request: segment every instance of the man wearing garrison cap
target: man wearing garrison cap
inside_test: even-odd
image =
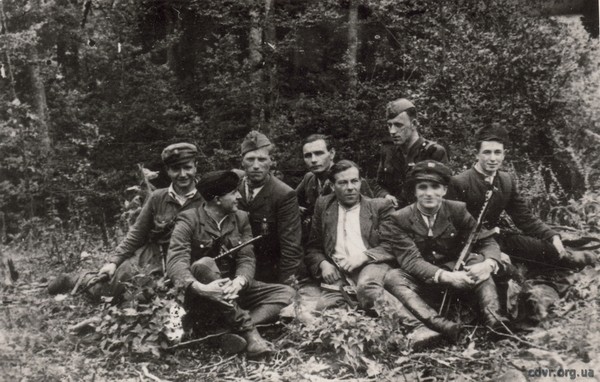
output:
[[[272,161],[270,155],[271,143],[265,135],[256,131],[251,131],[244,139],[241,145],[242,166],[246,175],[242,180],[238,189],[242,197],[240,201],[240,209],[248,211],[253,235],[264,235],[263,239],[256,244],[256,279],[261,281],[286,283],[290,281],[290,277],[302,272],[303,262],[303,253],[301,247],[301,228],[299,207],[295,191],[270,173]]]
[[[145,273],[164,273],[164,260],[175,219],[179,212],[200,206],[202,199],[196,190],[196,159],[198,151],[195,145],[188,143],[176,143],[166,147],[163,151],[161,157],[168,175],[171,180],[171,185],[167,188],[157,189],[150,194],[135,222],[130,228],[126,236],[110,256],[107,263],[98,272],[111,278],[109,282],[96,283],[91,288],[87,288],[87,293],[93,297],[98,297],[104,295],[118,295],[124,291],[125,283],[141,270]],[[49,285],[49,293],[60,293],[69,290],[75,286],[80,276],[76,275],[62,275]],[[83,287],[95,277],[94,272],[83,275],[79,284]]]
[[[241,196],[238,190],[239,177],[234,171],[214,171],[203,176],[196,186],[206,202],[201,207],[181,213],[176,222],[171,239],[167,259],[167,274],[178,290],[184,294],[184,307],[188,313],[186,321],[192,324],[192,330],[207,329],[214,330],[223,323],[242,338],[229,335],[221,341],[229,352],[245,350],[249,356],[257,356],[271,351],[271,347],[257,332],[255,325],[276,321],[281,308],[291,303],[294,291],[289,285],[269,284],[254,280],[255,268],[255,256],[252,243],[229,255],[216,259],[224,251],[249,241],[253,238],[247,212],[238,210],[238,200]]]
[[[396,208],[405,207],[414,197],[406,193],[404,185],[407,172],[418,162],[428,159],[444,162],[448,161],[446,150],[441,145],[423,138],[419,135],[416,109],[412,102],[404,98],[400,98],[388,103],[386,109],[387,126],[390,138],[382,143],[380,161],[377,174],[377,185],[373,187],[376,197],[384,197],[390,199]]]
[[[448,193],[448,198],[465,202],[469,211],[473,216],[478,217],[485,199],[485,193],[491,186],[493,190],[493,194],[485,215],[484,226],[499,233],[494,236],[503,252],[509,255],[514,261],[529,262],[537,266],[558,263],[563,266],[583,266],[590,259],[580,258],[574,258],[565,250],[559,234],[542,222],[529,208],[525,199],[520,193],[515,176],[501,170],[509,140],[508,131],[498,123],[478,129],[475,135],[475,150],[476,162],[472,168],[452,178]],[[499,229],[500,216],[502,212],[506,212],[523,234],[510,233]]]

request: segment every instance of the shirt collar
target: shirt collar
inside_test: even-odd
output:
[[[172,182],[168,190],[168,194],[173,198],[181,205],[185,204],[185,202],[195,196],[197,192],[197,189],[195,188],[191,191],[187,193],[184,195],[180,195],[175,191]]]
[[[478,161],[473,167],[477,173],[481,174],[484,178],[487,181],[491,184],[494,180],[496,175],[497,175],[497,171],[495,172],[491,175],[486,174],[481,167],[481,166]]]
[[[354,211],[360,208],[360,201],[355,205],[349,208],[348,208],[343,205],[338,201],[338,207],[345,211],[346,213]]]

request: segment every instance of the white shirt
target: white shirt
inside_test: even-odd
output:
[[[497,171],[492,174],[493,175],[488,175],[484,172],[479,163],[478,161],[473,168],[479,173],[484,176],[484,180],[490,184],[493,184],[494,179],[497,173]]]
[[[177,193],[176,192],[173,187],[172,183],[169,187],[168,191],[169,195],[175,199],[181,207],[182,206],[191,198],[194,197],[197,192],[197,189],[195,188],[191,191],[182,196]]]
[[[264,183],[262,186],[258,187],[252,189],[252,198],[251,198],[253,201],[256,196],[264,186]],[[249,190],[248,181],[247,180],[244,182],[245,192],[248,198],[249,195]]]
[[[364,253],[367,249],[362,239],[360,223],[360,203],[348,209],[344,208],[341,204],[338,204],[338,212],[337,237],[334,256],[357,259],[363,259],[367,256]]]

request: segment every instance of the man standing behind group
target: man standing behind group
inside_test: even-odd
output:
[[[299,207],[295,191],[270,173],[272,161],[270,155],[271,143],[265,135],[256,131],[251,131],[244,139],[241,145],[242,166],[246,175],[240,183],[238,190],[242,196],[239,207],[249,213],[253,236],[264,235],[262,239],[256,243],[256,279],[265,282],[289,283],[291,276],[297,275],[303,265],[303,253],[301,247],[301,228]]]
[[[520,192],[515,178],[507,172],[500,170],[505,158],[506,146],[509,142],[507,130],[499,125],[492,125],[480,129],[475,133],[476,143],[475,147],[477,161],[472,168],[452,178],[448,191],[448,198],[465,202],[470,213],[476,215],[483,205],[486,191],[493,186],[493,194],[486,213],[484,224],[487,229],[495,229],[499,226],[500,216],[504,210],[509,215],[515,224],[524,234],[517,234],[501,231],[495,237],[502,251],[518,261],[524,261],[539,265],[561,262],[561,265],[580,266],[585,265],[586,259],[573,259],[565,249],[559,235],[532,213]]]
[[[412,102],[404,98],[400,98],[388,103],[386,107],[387,127],[391,138],[382,144],[380,160],[377,175],[377,187],[374,187],[375,196],[390,199],[396,208],[404,207],[412,201],[413,196],[405,192],[406,173],[418,162],[429,159],[444,163],[448,161],[446,150],[441,145],[423,138],[419,135],[416,109]]]
[[[303,179],[296,189],[297,195],[302,217],[303,242],[307,241],[310,230],[310,224],[313,214],[317,197],[332,194],[334,189],[333,185],[328,178],[328,172],[334,164],[334,160],[336,152],[331,143],[330,139],[326,135],[318,134],[312,134],[305,139],[302,146],[304,160],[309,170],[305,175]],[[361,194],[373,198],[373,193],[365,179],[361,179],[361,185],[359,190]]]

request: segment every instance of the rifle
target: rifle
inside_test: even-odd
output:
[[[246,246],[250,244],[263,238],[263,235],[259,235],[255,237],[232,248],[228,249],[222,245],[221,247],[221,251],[219,255],[214,257],[215,261],[221,258],[231,255]]]
[[[490,187],[485,195],[485,199],[483,204],[475,226],[473,227],[454,267],[453,266],[453,271],[460,271],[464,265],[471,252],[472,247],[475,241],[477,240],[483,224],[483,220],[493,193],[493,189],[490,184]],[[450,292],[448,287],[446,288],[443,295],[443,299],[440,307],[439,314],[444,317],[447,313],[450,305],[450,303],[446,304],[446,301],[449,300],[448,296]]]

